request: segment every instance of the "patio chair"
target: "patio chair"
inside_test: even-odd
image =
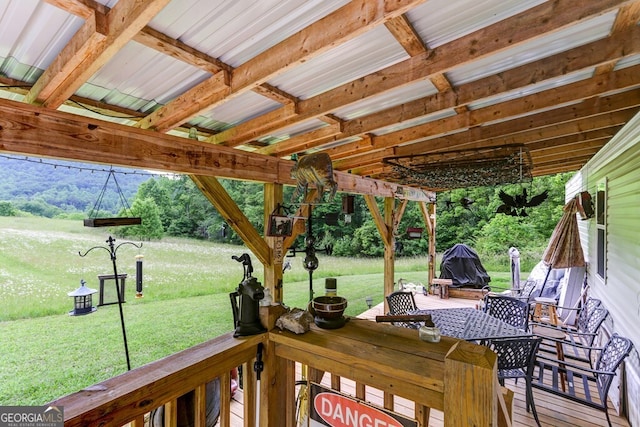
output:
[[[599,356],[593,368],[545,357],[538,354],[536,358],[537,380],[532,383],[532,387],[602,411],[606,414],[608,425],[611,427],[611,422],[608,412],[608,393],[617,369],[622,362],[631,352],[633,345],[629,339],[613,334],[605,347],[593,350],[599,352]],[[566,391],[560,389],[557,385],[562,384],[561,375],[566,377],[568,385]]]
[[[537,285],[537,281],[533,280],[526,280],[525,283],[518,287],[505,292],[509,292],[515,298],[528,302],[532,299],[531,296]]]
[[[585,313],[579,316],[576,328],[556,327],[545,323],[536,324],[536,327],[543,327],[561,330],[565,335],[564,339],[545,338],[545,341],[551,341],[562,344],[564,349],[564,357],[578,361],[587,362],[593,368],[592,350],[594,342],[602,325],[609,314],[608,310],[601,306],[597,306],[589,311],[585,304]],[[542,346],[543,351],[546,351],[546,346]]]
[[[540,343],[541,339],[537,337],[520,337],[516,338],[503,338],[490,340],[487,344],[497,355],[498,380],[503,387],[505,379],[515,379],[524,378],[526,382],[526,408],[528,413],[530,408],[539,427],[540,425],[533,398],[532,387],[535,356]]]
[[[516,298],[502,295],[489,294],[484,297],[484,305],[486,313],[524,331],[528,330],[529,308],[529,304]]]
[[[396,291],[386,297],[389,307],[389,315],[405,315],[418,308],[416,304],[414,296],[412,292]],[[420,323],[406,322],[393,322],[394,325],[401,326],[414,329],[418,329],[420,327]]]

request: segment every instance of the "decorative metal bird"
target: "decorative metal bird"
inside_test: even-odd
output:
[[[464,209],[471,210],[471,205],[476,201],[467,197],[462,197],[460,200],[461,207],[462,206]]]
[[[534,207],[540,205],[548,196],[548,191],[546,190],[539,194],[528,199],[527,190],[523,187],[522,194],[511,196],[506,193],[502,190],[499,193],[499,197],[503,203],[497,208],[496,213],[501,213],[507,215],[524,217],[528,216],[526,208]]]

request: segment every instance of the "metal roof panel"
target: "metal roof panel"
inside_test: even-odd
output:
[[[396,90],[386,92],[376,96],[373,96],[334,111],[334,114],[344,120],[350,120],[367,115],[401,104],[417,99],[432,95],[438,92],[434,85],[428,80],[422,80],[402,87]]]
[[[348,0],[226,0],[213,2],[209,0],[174,0],[149,23],[151,27],[183,42],[192,47],[235,67],[240,65],[344,5]]]
[[[425,42],[429,48],[434,48],[444,44],[524,11],[544,2],[546,0],[530,0],[526,1],[518,0],[430,0],[406,13],[416,31]]]
[[[408,58],[408,54],[391,34],[383,26],[379,26],[340,45],[333,49],[303,63],[270,80],[269,83],[301,99],[306,99],[401,61]]]
[[[501,51],[496,54],[488,56],[466,63],[447,72],[446,75],[454,85],[460,85],[541,59],[604,38],[610,33],[617,11],[614,11],[535,39],[529,42],[519,44],[510,49]]]

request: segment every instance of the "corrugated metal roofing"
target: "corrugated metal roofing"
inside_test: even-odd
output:
[[[500,52],[465,64],[449,71],[445,74],[454,85],[460,85],[541,59],[551,56],[605,37],[610,33],[616,15],[614,11],[553,33],[513,47]]]
[[[344,120],[350,120],[392,107],[406,102],[432,95],[438,92],[438,91],[430,80],[423,80],[404,86],[397,90],[389,91],[379,95],[370,97],[342,108],[337,109],[333,114]]]
[[[271,0],[226,0],[213,2],[209,0],[174,0],[153,19],[149,25],[153,28],[226,63],[231,66],[237,67],[269,48],[344,5],[349,0],[295,0],[291,1]]]
[[[535,83],[528,84],[524,75],[518,77],[515,72],[524,65],[541,66],[552,54],[557,62],[562,52],[609,40],[613,30],[633,32],[624,18],[629,15],[638,25],[638,3],[595,0],[572,8],[570,1],[516,0],[431,0],[410,5],[403,15],[368,27],[370,8],[379,2],[359,3],[341,0],[173,0],[146,24],[169,40],[153,40],[153,33],[146,32],[146,45],[141,37],[118,47],[116,54],[75,90],[75,95],[122,111],[148,115],[208,81],[216,65],[229,70],[226,80],[233,82],[237,68],[302,31],[309,37],[299,49],[310,49],[308,58],[294,56],[279,69],[271,70],[268,62],[247,70],[245,86],[229,91],[228,98],[200,106],[196,95],[189,96],[200,109],[181,116],[164,131],[181,126],[197,126],[202,139],[233,139],[229,145],[248,150],[260,145],[253,142],[272,143],[325,127],[328,120],[341,120],[342,133],[317,139],[318,147],[346,145],[366,135],[383,136],[387,148],[397,131],[400,145],[434,137],[425,125],[414,135],[401,131],[435,121],[445,121],[444,132],[452,135],[466,128],[465,114],[559,89],[571,83],[597,79],[603,73],[625,70],[633,76],[633,67],[640,65],[640,49],[631,42],[617,50],[615,45],[589,51],[595,63],[560,72],[560,65],[547,76],[535,69]],[[32,86],[61,54],[81,26],[84,19],[64,10],[65,2],[56,7],[42,0],[0,0],[0,84]],[[512,34],[518,40],[490,40],[499,47],[469,62],[465,51],[493,31],[489,26],[502,27],[506,36]],[[495,93],[473,88],[474,81],[512,70],[511,77]],[[499,106],[491,123],[555,108],[545,103],[532,105],[509,114]],[[518,24],[531,15],[538,17],[542,30],[525,41],[518,38]],[[611,77],[612,84],[594,83],[603,93],[614,94],[636,89],[633,82],[617,87],[633,77],[622,78]],[[424,54],[411,49],[411,43],[392,31],[393,26],[402,29],[404,24],[428,50]],[[214,134],[247,123],[245,134],[228,133],[222,138]],[[283,108],[283,98],[305,108],[294,113]],[[69,103],[63,109],[82,115],[96,115]],[[459,65],[447,61],[446,67],[430,60],[435,51],[436,58],[454,58]],[[277,110],[272,124],[253,119]],[[2,97],[22,100],[27,87]],[[251,82],[252,73],[268,81],[258,90],[252,90],[261,80]],[[344,152],[355,156],[367,147],[355,145]],[[99,0],[106,7],[118,6],[118,0]],[[169,53],[167,46],[185,50],[183,55]],[[313,32],[332,34],[334,42]],[[468,47],[459,43],[472,34]],[[558,9],[562,11],[558,16],[544,16]],[[385,7],[390,10],[398,5],[389,1]],[[133,123],[129,118],[108,118]],[[83,1],[74,8],[89,7]],[[324,103],[332,105],[329,110],[322,110]],[[633,6],[619,14],[621,7]],[[262,65],[269,71],[262,76]],[[209,58],[209,66],[200,65]],[[199,60],[189,60],[191,53]],[[595,90],[590,96],[602,95]]]
[[[67,13],[58,8],[43,2],[35,0],[9,1],[3,0],[0,4],[0,58],[4,64],[1,69],[4,74],[11,78],[27,82],[35,82],[40,75],[42,70],[49,66],[63,48],[82,25],[84,20]],[[5,62],[11,58],[16,62],[10,65]]]
[[[430,0],[411,10],[406,14],[416,31],[429,48],[435,48],[442,45],[507,18],[543,3],[545,0],[486,0],[464,1],[440,0]]]
[[[390,33],[383,27],[378,27],[340,45],[270,80],[269,83],[301,99],[306,99],[334,88],[340,85],[359,78],[408,58],[407,53]]]

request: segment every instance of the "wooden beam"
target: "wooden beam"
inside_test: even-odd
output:
[[[331,125],[328,125],[310,132],[298,136],[294,136],[280,143],[269,145],[256,151],[262,154],[283,156],[307,150],[312,147],[319,140],[324,140],[328,137],[332,137],[340,133],[340,124],[335,124]]]
[[[406,15],[401,15],[389,20],[385,24],[386,27],[394,37],[402,46],[410,56],[415,56],[427,52],[427,48],[424,43],[406,17]]]
[[[206,141],[216,144],[220,144],[234,147],[238,145],[228,142],[231,136],[247,136],[247,140],[254,139],[261,129],[269,126],[280,125],[284,123],[296,114],[296,105],[292,103],[280,108],[269,112],[257,117],[250,127],[240,124],[236,126],[212,136]]]
[[[548,2],[482,29],[425,53],[417,55],[407,60],[340,86],[336,88],[300,102],[298,122],[331,112],[340,107],[389,90],[394,90],[422,79],[436,78],[444,72],[455,67],[537,37],[549,32],[613,9],[624,2],[612,0],[601,0],[585,3],[583,8],[577,8],[569,2]],[[265,136],[277,128],[263,130],[257,137]],[[233,144],[238,144],[247,141],[237,140]],[[252,121],[247,121],[244,125],[249,126]],[[531,78],[530,69],[527,75]]]
[[[0,99],[0,151],[97,163],[109,164],[177,173],[294,185],[290,172],[294,163],[290,161],[164,134],[160,134],[132,127],[71,114],[8,100]],[[338,182],[338,191],[414,200],[429,200],[434,197],[433,193],[410,187],[374,180],[336,171],[333,178]]]
[[[79,17],[86,19],[90,18],[95,12],[105,14],[109,11],[109,8],[94,0],[43,0],[47,3],[57,7]]]
[[[37,81],[27,97],[27,102],[36,102],[53,109],[57,108],[66,100],[106,63],[127,43],[161,10],[168,4],[170,0],[150,0],[143,2],[132,0],[121,0],[104,16],[98,13],[94,13],[95,19],[87,19],[81,30],[76,33],[58,56]]]
[[[557,88],[551,89],[541,92],[498,104],[489,106],[451,117],[378,136],[373,139],[373,150],[386,148],[452,132],[472,126],[498,121],[521,115],[530,114],[560,105],[590,97],[597,97],[625,89],[629,89],[640,84],[640,66],[633,66],[616,71],[609,75],[600,75]],[[340,150],[349,150],[351,142],[331,150],[327,150],[331,157],[339,157]]]
[[[203,176],[191,175],[191,178],[205,196],[214,206],[225,220],[242,239],[245,244],[263,265],[269,266],[273,264],[272,253],[271,249],[262,237],[253,226],[216,178],[207,176]]]
[[[215,58],[196,50],[182,42],[172,38],[150,27],[146,26],[139,32],[135,35],[133,40],[149,48],[186,63],[194,66],[211,74],[215,74],[223,70],[228,72],[232,72],[232,67]]]
[[[223,101],[239,95],[256,87],[296,65],[309,60],[332,48],[349,40],[394,17],[403,13],[425,0],[398,0],[392,3],[381,0],[353,0],[344,6],[242,64],[233,71],[228,87],[220,84],[194,88],[206,102],[202,102],[185,109],[182,97],[178,97],[180,106],[173,106],[173,101],[155,111],[144,121],[143,128],[152,128],[162,132],[169,130],[197,115],[210,110]],[[225,97],[219,98],[220,93],[225,93]]]

